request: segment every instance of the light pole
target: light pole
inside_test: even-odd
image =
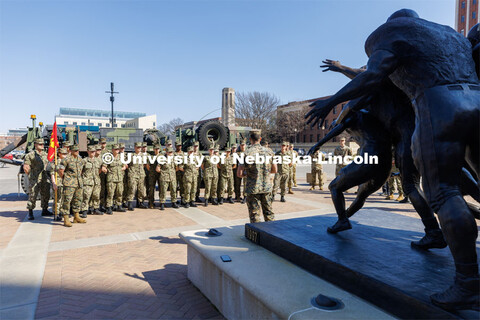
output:
[[[296,145],[297,142],[297,128],[294,129],[295,134],[295,138],[294,139]]]

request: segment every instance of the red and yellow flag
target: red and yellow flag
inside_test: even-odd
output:
[[[57,134],[57,126],[56,121],[53,126],[52,132],[50,140],[47,158],[48,158],[48,161],[53,161],[53,160],[55,156],[56,150],[59,146]]]

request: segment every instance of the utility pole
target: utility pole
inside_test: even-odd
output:
[[[114,89],[114,84],[115,83],[111,82],[111,90],[109,91],[105,91],[105,93],[109,93],[111,94],[110,98],[111,104],[111,126],[113,129],[114,125],[114,103],[115,97],[114,99],[114,94],[118,94],[120,92],[115,92]]]

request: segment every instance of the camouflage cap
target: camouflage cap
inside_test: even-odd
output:
[[[148,147],[147,142],[142,142],[142,147],[147,147],[147,145]]]
[[[113,144],[112,149],[112,150],[115,149],[119,149],[119,145],[117,144]]]
[[[194,146],[190,146],[187,148],[187,152],[190,152],[194,150],[193,147]]]
[[[199,146],[199,142],[197,141],[195,141],[194,144],[194,146]]]
[[[70,149],[72,151],[78,151],[79,150],[79,146],[75,144],[71,146]]]
[[[175,148],[182,147],[182,145],[178,143],[176,143],[175,146]]]
[[[240,145],[245,145],[247,142],[245,139],[241,141]]]
[[[216,145],[212,144],[209,146],[209,150],[215,150],[215,146]]]
[[[134,146],[137,147],[142,147],[143,145],[143,143],[141,142],[135,142]]]
[[[37,144],[44,144],[44,140],[42,138],[38,138],[36,139],[35,139],[34,143]]]
[[[215,147],[214,150],[214,152],[219,152],[219,148],[217,147]]]
[[[87,147],[87,151],[96,151],[96,147],[93,145],[91,145]]]
[[[160,149],[161,148],[159,144],[154,144],[153,147],[153,149]]]
[[[284,142],[283,140],[282,145],[286,146],[289,146],[289,142],[285,141]]]
[[[106,138],[100,138],[99,141],[99,143],[106,143],[106,141],[107,143]]]
[[[292,143],[289,145],[292,147],[294,147],[294,144]]]
[[[169,147],[167,147],[166,150],[167,153],[173,152],[173,148]]]
[[[231,153],[231,149],[227,148],[226,147],[224,151],[227,152]]]
[[[66,142],[63,142],[63,147],[71,147],[72,144],[68,141],[64,141]]]
[[[171,144],[170,145],[172,144],[172,140],[168,139],[166,142],[166,146],[167,145]]]
[[[96,145],[96,150],[102,150],[102,146],[99,144]]]
[[[68,154],[68,150],[65,148],[60,148],[58,151],[59,153],[64,154]]]
[[[65,170],[65,166],[60,164],[58,166],[58,170]]]
[[[234,144],[231,146],[231,149],[234,149],[235,148],[236,150],[237,146],[238,145]]]
[[[119,143],[119,148],[125,148],[125,143]]]
[[[346,141],[346,138],[345,137],[341,137],[340,140],[340,141],[344,140],[342,141]]]

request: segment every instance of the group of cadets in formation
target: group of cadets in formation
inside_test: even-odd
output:
[[[87,146],[88,157],[82,158],[79,154],[79,147],[65,142],[58,150],[57,165],[48,161],[43,139],[35,139],[35,149],[25,157],[24,168],[29,178],[29,198],[27,205],[30,220],[34,219],[33,212],[39,192],[43,216],[54,215],[48,209],[51,187],[57,192],[57,221],[63,220],[66,227],[72,227],[70,219],[73,218],[73,223],[86,223],[87,214],[100,215],[111,214],[115,211],[122,212],[136,208],[155,208],[155,190],[158,185],[160,209],[164,211],[168,192],[174,209],[182,205],[186,208],[197,206],[196,202],[202,202],[204,206],[238,202],[245,203],[245,178],[237,177],[237,167],[234,163],[232,153],[244,153],[247,147],[245,140],[225,151],[226,157],[223,163],[214,164],[210,160],[213,155],[219,155],[219,149],[212,144],[199,169],[196,156],[190,161],[177,165],[173,162],[148,164],[131,161],[128,165],[121,163],[120,156],[125,150],[124,143],[114,144],[109,151],[106,147],[106,139],[102,138],[97,145]],[[284,197],[287,186],[290,194],[292,186],[296,186],[295,165],[286,165],[275,176],[275,187],[272,193],[272,201],[278,186],[281,190],[281,201],[285,201]],[[163,153],[159,144],[153,146],[154,155],[162,154],[168,156],[200,155],[198,141],[184,153],[181,149],[181,145],[177,144],[175,152],[172,146],[172,140],[167,140]],[[147,144],[144,142],[135,143],[134,155],[147,155]],[[292,144],[284,143],[279,153],[290,155],[294,152]],[[200,200],[200,184],[202,177],[205,185],[204,200]],[[112,161],[104,162],[103,156],[107,152],[112,152]],[[176,200],[178,191],[181,199]],[[263,143],[267,149],[269,143]],[[144,201],[148,199],[148,206]]]

